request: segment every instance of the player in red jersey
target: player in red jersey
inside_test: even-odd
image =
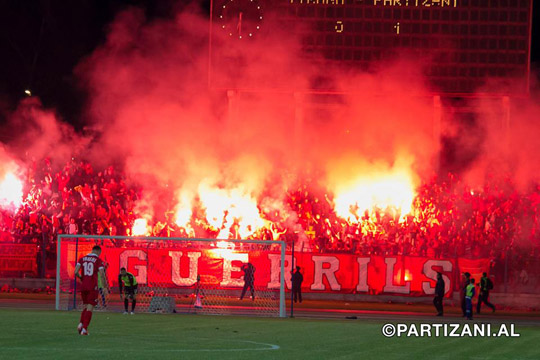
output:
[[[80,318],[80,322],[78,326],[78,330],[81,335],[89,335],[87,330],[92,317],[92,311],[97,304],[99,295],[98,286],[98,272],[105,279],[104,266],[103,261],[98,257],[101,253],[101,247],[97,245],[92,248],[92,252],[87,255],[80,258],[75,267],[75,276],[81,280],[81,292],[84,308]]]

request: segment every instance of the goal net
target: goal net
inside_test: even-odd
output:
[[[230,240],[113,236],[58,235],[57,251],[56,310],[81,309],[80,280],[75,280],[74,271],[77,260],[90,252],[93,246],[98,245],[102,248],[101,258],[105,264],[105,279],[99,279],[98,283],[100,294],[96,310],[111,311],[123,311],[124,307],[119,291],[119,274],[122,267],[134,275],[137,282],[136,312],[160,313],[164,312],[266,316],[285,316],[284,274],[285,258],[285,243],[280,241]]]

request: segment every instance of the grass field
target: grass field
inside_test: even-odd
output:
[[[0,309],[0,359],[241,359],[419,359],[481,360],[524,359],[540,359],[540,327],[516,325],[516,329],[522,336],[518,338],[388,338],[381,335],[381,326],[388,321],[378,320],[361,320],[274,319],[186,315],[165,315],[137,314],[133,316],[114,313],[95,313],[87,337],[78,335],[76,328],[79,312],[61,312],[37,310]]]

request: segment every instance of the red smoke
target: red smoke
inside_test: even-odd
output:
[[[413,68],[404,62],[394,64],[383,73],[375,74],[352,73],[309,66],[298,56],[300,49],[295,40],[278,32],[260,45],[255,44],[244,48],[224,41],[223,46],[234,47],[235,55],[243,60],[241,73],[243,83],[260,84],[260,89],[267,90],[273,82],[288,91],[237,93],[229,109],[226,91],[208,89],[208,74],[207,19],[188,13],[179,13],[174,21],[147,22],[140,10],[130,10],[119,14],[105,43],[77,69],[91,93],[90,112],[98,125],[105,130],[102,141],[92,149],[96,152],[114,154],[124,160],[128,176],[142,185],[145,197],[140,209],[152,213],[155,207],[152,202],[159,187],[167,186],[175,192],[181,207],[189,206],[195,197],[206,198],[200,191],[203,186],[209,191],[236,192],[262,203],[262,196],[281,200],[288,185],[307,175],[320,177],[318,181],[337,191],[343,179],[348,182],[374,170],[393,169],[397,163],[417,182],[417,174],[432,170],[431,160],[438,150],[432,137],[431,120],[432,114],[431,99],[413,96],[424,92],[418,72],[402,71]],[[329,79],[334,90],[343,93],[339,98],[339,103],[321,107],[310,105],[310,94],[301,93],[303,108],[303,125],[295,124],[295,93],[307,88],[314,78],[322,74]],[[213,76],[226,78],[233,75],[214,71]],[[219,41],[214,44],[214,51],[219,51]]]
[[[186,12],[179,13],[173,20],[147,21],[140,9],[130,9],[119,14],[112,24],[106,42],[78,66],[76,72],[89,95],[88,114],[102,135],[92,141],[77,135],[50,111],[43,110],[36,104],[23,104],[13,118],[16,125],[23,128],[22,135],[10,145],[13,154],[27,153],[35,157],[49,156],[61,160],[77,152],[99,164],[122,162],[128,180],[143,189],[143,197],[136,210],[145,219],[161,216],[165,210],[175,210],[177,222],[185,224],[196,204],[206,210],[207,221],[219,227],[234,221],[235,216],[244,218],[246,229],[261,226],[257,206],[286,213],[294,224],[294,216],[283,199],[287,189],[307,179],[336,195],[347,194],[349,205],[361,207],[358,184],[373,184],[389,177],[398,182],[397,193],[403,194],[401,178],[411,193],[421,180],[436,170],[439,145],[435,130],[433,100],[423,85],[422,70],[415,59],[403,58],[382,66],[378,73],[368,73],[313,65],[300,56],[301,50],[298,40],[277,30],[262,43],[246,46],[217,39],[214,51],[227,51],[242,61],[236,66],[211,73],[216,82],[240,75],[242,84],[255,84],[266,90],[276,83],[280,91],[226,93],[208,86],[208,17]],[[540,112],[537,105],[528,104],[513,112],[510,141],[520,138],[521,148],[499,146],[500,131],[495,122],[481,118],[483,145],[477,150],[480,167],[474,165],[468,170],[485,169],[490,164],[512,161],[512,172],[528,182],[536,176],[526,158],[536,161],[538,142],[530,128]],[[334,94],[329,104],[321,104],[324,96],[304,92],[321,77]],[[463,141],[468,141],[468,134],[464,134]],[[395,205],[408,208],[398,201]],[[168,203],[162,201],[165,192]]]

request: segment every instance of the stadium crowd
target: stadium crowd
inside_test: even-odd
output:
[[[490,258],[496,271],[509,262],[513,278],[519,282],[528,281],[531,273],[540,273],[540,185],[525,192],[518,192],[509,179],[504,185],[487,184],[481,189],[472,190],[457,176],[450,174],[443,179],[435,177],[421,185],[417,190],[412,213],[403,216],[394,209],[376,209],[344,219],[336,215],[331,196],[309,184],[302,184],[287,193],[288,212],[269,211],[259,208],[266,225],[252,234],[250,238],[268,240],[285,240],[289,244],[296,242],[296,250],[332,253],[352,253],[366,255],[407,255],[440,258],[458,257],[473,258]],[[24,203],[14,214],[0,209],[0,243],[36,243],[43,260],[54,263],[57,234],[131,235],[134,222],[138,217],[136,205],[141,196],[141,188],[126,185],[125,176],[112,165],[96,171],[88,161],[71,160],[60,169],[54,169],[48,159],[34,163],[27,175]],[[149,225],[153,236],[202,237],[216,238],[221,231],[208,224],[201,209],[195,209],[191,224],[182,228],[175,224],[173,212],[169,211]],[[239,237],[231,229],[230,238]],[[291,217],[295,224],[291,227]]]

